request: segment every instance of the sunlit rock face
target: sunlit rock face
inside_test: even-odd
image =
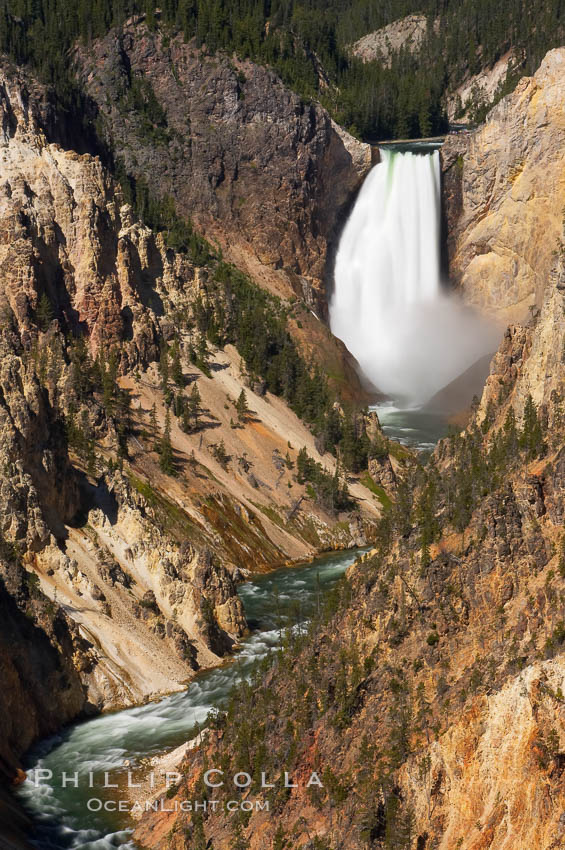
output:
[[[513,93],[504,98],[490,113],[485,123],[468,135],[448,137],[441,153],[444,176],[444,202],[447,222],[450,272],[467,303],[483,308],[507,321],[520,322],[529,316],[529,310],[542,304],[544,293],[554,274],[562,240],[563,209],[565,202],[564,152],[565,148],[565,48],[549,51],[535,76],[522,79]]]

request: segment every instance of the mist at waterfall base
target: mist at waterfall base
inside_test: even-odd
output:
[[[334,291],[330,306],[331,331],[344,342],[357,361],[362,372],[374,387],[404,408],[420,407],[484,355],[496,349],[500,330],[444,289],[441,282],[440,265],[441,211],[439,151],[424,154],[381,149],[381,160],[371,171],[366,179],[341,237],[335,266]]]

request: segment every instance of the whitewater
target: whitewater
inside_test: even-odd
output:
[[[403,407],[419,407],[479,359],[496,347],[498,329],[465,305],[442,284],[440,259],[441,225],[440,157],[438,151],[419,153],[380,149],[380,160],[366,178],[342,235],[335,263],[334,290],[330,305],[330,321],[332,332],[343,341],[359,363],[360,369],[373,386]]]

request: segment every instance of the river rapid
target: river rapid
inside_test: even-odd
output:
[[[364,550],[353,550],[319,558],[309,565],[283,568],[240,585],[238,589],[252,631],[233,660],[221,666],[200,674],[183,691],[144,705],[80,722],[38,745],[28,756],[26,767],[29,777],[17,791],[18,798],[33,819],[35,827],[32,843],[42,850],[104,850],[111,848],[134,850],[130,825],[125,814],[89,811],[88,800],[94,797],[108,800],[123,798],[124,793],[114,789],[99,789],[99,780],[107,771],[113,784],[117,774],[127,775],[128,767],[133,773],[143,760],[172,750],[192,738],[205,721],[211,709],[221,708],[233,688],[250,674],[256,663],[279,647],[283,628],[291,622],[306,620],[313,608]],[[62,787],[61,777],[64,771],[69,776],[79,773],[78,788],[72,782]],[[91,772],[96,778],[96,790],[88,788],[88,776]],[[44,771],[42,781],[37,781],[36,770]],[[47,770],[53,774],[53,779],[47,778]]]

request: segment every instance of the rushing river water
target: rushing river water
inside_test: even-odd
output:
[[[410,448],[421,451],[433,449],[439,440],[447,435],[449,428],[446,417],[439,414],[430,413],[418,408],[406,409],[395,406],[393,402],[386,402],[375,406],[371,409],[376,410],[384,435]]]
[[[140,760],[171,750],[190,739],[198,725],[202,725],[211,709],[221,707],[235,685],[249,675],[256,662],[278,647],[283,626],[296,618],[297,605],[300,619],[306,619],[321,595],[326,593],[361,552],[357,550],[323,557],[306,566],[281,569],[240,586],[238,591],[253,633],[245,640],[234,661],[199,675],[184,691],[141,706],[78,723],[38,746],[28,759],[27,769],[51,770],[55,779],[42,781],[37,787],[30,778],[18,789],[18,796],[36,823],[34,842],[41,850],[103,850],[134,847],[122,816],[88,811],[87,802],[91,797],[103,798],[98,784],[95,791],[88,788],[87,776],[91,772],[100,777],[104,772],[125,773],[128,762],[133,772]],[[60,777],[63,771],[69,775],[79,772],[79,787],[61,787]],[[106,790],[107,797],[118,792]]]

